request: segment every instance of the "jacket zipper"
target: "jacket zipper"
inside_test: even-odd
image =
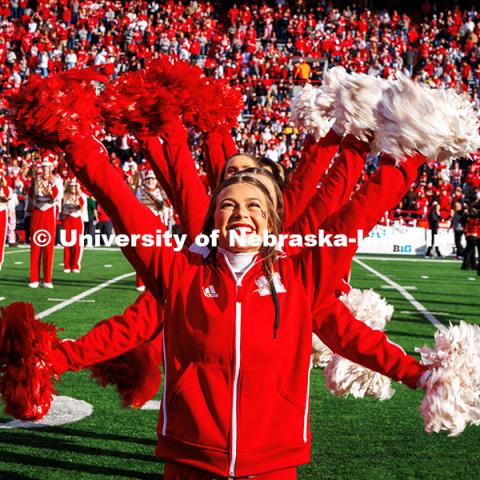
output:
[[[241,351],[241,341],[240,343],[241,335],[241,324],[242,306],[241,302],[236,301],[235,324],[235,365],[233,389],[232,410],[232,437],[231,444],[232,454],[229,474],[233,476],[235,472],[236,457],[237,451],[238,423],[237,422],[238,385],[239,373],[240,369]],[[237,299],[238,297],[238,284],[237,286]]]
[[[166,355],[165,334],[165,330],[164,332],[162,342],[163,357],[164,371],[164,386],[162,399],[163,417],[162,435],[165,436],[167,427],[167,404],[166,399],[167,377],[167,360]]]
[[[235,351],[234,362],[235,360],[234,377],[232,403],[232,416],[231,429],[232,433],[231,442],[231,459],[229,471],[230,478],[235,475],[235,471],[237,455],[238,423],[238,412],[237,408],[238,400],[238,384],[241,360],[241,337],[242,315],[242,304],[239,298],[239,290],[242,286],[242,281],[247,273],[257,262],[253,261],[251,265],[246,269],[238,280],[226,256],[225,260],[231,272],[236,283],[235,323]]]

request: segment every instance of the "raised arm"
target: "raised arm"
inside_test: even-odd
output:
[[[405,194],[417,175],[419,166],[425,161],[425,157],[419,154],[415,154],[403,161],[398,167],[392,164],[384,162],[375,175],[360,188],[353,196],[351,200],[327,219],[322,225],[327,240],[324,247],[304,248],[297,258],[298,264],[307,289],[310,293],[313,300],[313,308],[330,295],[349,265],[358,246],[359,232],[366,237],[383,213],[397,204]]]
[[[302,213],[305,209],[316,192],[319,183],[334,156],[337,152],[340,144],[341,137],[331,129],[328,134],[317,142],[313,137],[308,135],[303,146],[301,158],[297,167],[293,174],[291,175],[283,193],[285,209],[285,218],[284,227],[289,230],[291,226]]]
[[[114,168],[109,162],[108,153],[102,144],[92,136],[75,136],[62,144],[66,152],[66,160],[74,173],[80,181],[94,196],[105,210],[112,220],[118,233],[129,235],[132,245],[122,248],[126,257],[141,276],[149,290],[162,302],[165,297],[164,293],[168,290],[171,277],[171,272],[175,260],[181,261],[182,255],[175,255],[172,249],[165,247],[160,248],[153,245],[157,235],[164,232],[165,228],[158,216],[154,215],[149,208],[139,202],[126,183],[120,180]],[[151,239],[150,244],[141,239]]]
[[[346,203],[348,202],[363,169],[366,156],[370,149],[369,145],[357,139],[351,135],[347,135],[342,141],[341,146],[341,151],[326,175],[322,179],[321,184],[305,210],[291,226],[289,230],[294,233],[299,233],[304,235],[310,233],[316,233],[326,219]]]
[[[174,194],[170,172],[168,164],[164,154],[162,140],[157,136],[150,136],[139,139],[143,153],[149,162],[158,182],[161,186],[174,209],[177,210],[177,206],[175,203],[176,198]]]
[[[163,145],[164,149],[165,157],[168,163],[172,181],[172,188],[175,193],[175,202],[181,215],[183,226],[192,240],[201,232],[208,207],[210,201],[204,186],[198,175],[190,149],[187,142],[187,133],[182,123],[178,120],[167,125],[162,134],[164,141]]]
[[[223,133],[217,129],[204,133],[203,151],[206,163],[206,168],[210,190],[213,191],[220,181],[220,175],[223,168],[228,157],[223,147]]]

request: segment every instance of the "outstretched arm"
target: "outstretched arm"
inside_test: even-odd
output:
[[[78,370],[100,363],[118,356],[144,343],[159,333],[163,325],[163,310],[159,309],[159,304],[149,292],[145,292],[137,298],[136,302],[128,307],[122,315],[116,315],[97,324],[86,334],[74,341],[70,340],[65,341],[57,348],[53,350],[51,359],[57,373],[61,374],[69,370]]]
[[[414,389],[417,385],[420,378],[426,369],[413,357],[409,355],[399,346],[389,340],[385,333],[379,330],[374,330],[361,321],[357,320],[343,303],[332,295],[327,299],[314,312],[313,327],[314,331],[325,344],[334,352],[351,361],[378,372],[394,380],[399,381]]]

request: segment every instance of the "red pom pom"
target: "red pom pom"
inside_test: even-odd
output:
[[[115,386],[121,398],[122,407],[128,407],[139,408],[154,397],[160,388],[161,380],[161,369],[162,355],[161,342],[151,341],[131,350],[120,356],[96,365],[90,368],[93,377],[101,385],[105,387],[110,384]],[[157,338],[161,338],[161,334]]]
[[[52,75],[44,80],[37,75],[32,75],[27,85],[21,88],[19,92],[12,96],[12,112],[10,116],[15,125],[17,134],[20,140],[24,140],[45,148],[53,148],[58,146],[59,141],[79,133],[83,135],[90,133],[99,116],[95,89],[91,85],[91,81],[106,81],[105,77],[94,68],[79,69]]]
[[[53,379],[58,379],[49,357],[52,350],[61,343],[57,336],[55,326],[35,319],[33,306],[28,303],[16,302],[0,310],[0,394],[5,405],[5,413],[21,420],[39,420],[47,414],[51,406],[52,396],[55,392]]]
[[[201,92],[196,96],[196,101],[194,107],[190,111],[186,111],[183,118],[186,124],[193,127],[199,131],[211,131],[218,128],[227,129],[234,127],[237,123],[237,119],[244,107],[242,95],[238,89],[230,86],[226,80],[215,80],[211,79],[201,88]]]
[[[130,132],[135,134],[158,135],[166,123],[173,120],[186,111],[191,111],[195,106],[199,91],[204,82],[200,69],[185,62],[172,63],[167,57],[163,57],[150,63],[144,71],[127,73],[118,78],[116,82],[106,88],[102,96],[102,115],[109,129],[116,135]]]

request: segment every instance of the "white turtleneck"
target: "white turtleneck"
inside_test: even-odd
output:
[[[219,247],[218,250],[221,254],[223,254],[227,262],[238,280],[247,269],[251,266],[258,254],[258,252],[253,252],[237,253],[229,251]]]

